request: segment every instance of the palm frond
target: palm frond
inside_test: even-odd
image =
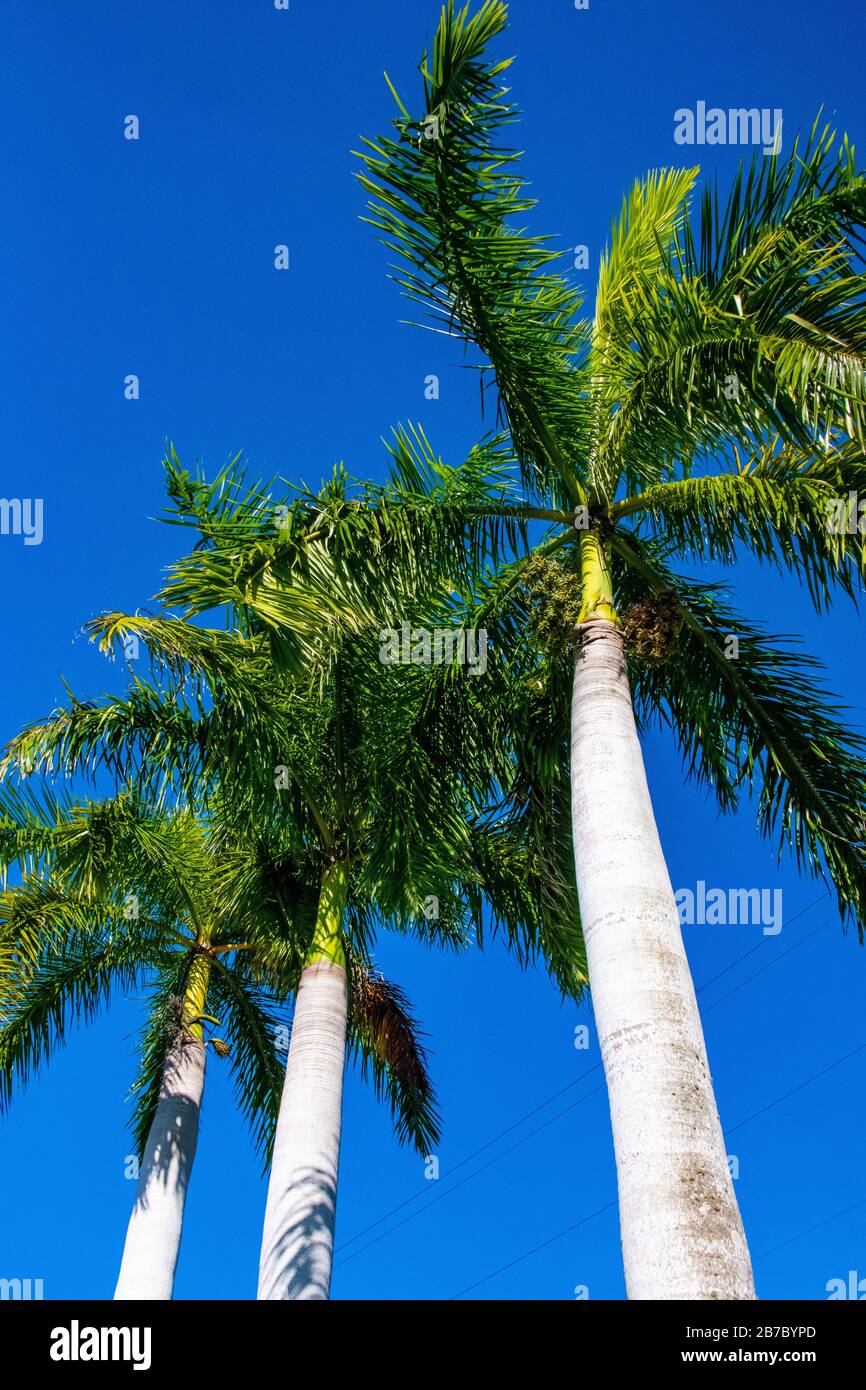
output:
[[[586,352],[587,328],[574,320],[581,296],[564,278],[546,269],[558,254],[513,223],[535,205],[515,167],[518,155],[497,145],[500,131],[516,118],[499,81],[511,60],[489,61],[485,48],[506,26],[507,12],[500,0],[487,0],[474,15],[446,0],[429,60],[421,63],[424,111],[412,118],[400,101],[394,136],[366,142],[360,184],[372,195],[368,220],[404,264],[394,277],[409,298],[423,305],[433,329],[476,343],[493,369],[500,410],[508,424],[527,488],[534,492],[553,490],[565,500],[581,500],[580,473],[586,410],[574,370]]]
[[[844,137],[837,150],[835,131],[817,122],[804,146],[796,140],[788,156],[756,157],[747,173],[742,167],[723,205],[713,184],[705,190],[697,226],[687,220],[681,229],[660,228],[668,240],[666,262],[651,285],[635,285],[630,312],[617,332],[615,351],[606,343],[592,357],[612,405],[595,453],[603,494],[609,501],[620,478],[629,494],[674,474],[685,475],[702,451],[717,455],[732,443],[749,452],[755,439],[777,436],[805,451],[838,436],[864,444],[866,421],[866,279],[855,262],[855,246],[866,220],[866,179],[856,170],[853,151]]]
[[[243,978],[239,970],[216,967],[211,976],[211,997],[215,1012],[220,1021],[220,1035],[230,1049],[225,1062],[234,1077],[236,1104],[249,1126],[256,1149],[266,1165],[270,1160],[285,1075],[285,1053],[282,1049],[280,1028],[284,1029],[287,1037],[290,1013],[283,1000],[262,984]]]
[[[360,1058],[362,1074],[370,1076],[377,1096],[388,1100],[395,1123],[395,1132],[400,1143],[410,1143],[424,1156],[439,1142],[440,1120],[421,1036],[402,990],[368,967],[358,957],[349,957],[349,1043],[351,1051]]]
[[[53,940],[49,947],[41,951],[37,967],[27,972],[12,1004],[6,1008],[0,1035],[0,1107],[10,1103],[16,1084],[24,1084],[64,1041],[70,1022],[90,1022],[108,1002],[113,990],[129,991],[138,983],[150,957],[154,965],[162,956],[158,938],[148,948],[143,945],[140,922],[125,929],[122,924],[113,923],[110,932],[79,931]]]
[[[771,637],[727,603],[719,588],[688,581],[668,570],[661,548],[620,536],[613,542],[622,567],[619,578],[622,595],[673,592],[683,624],[675,657],[659,667],[634,668],[635,706],[644,720],[660,717],[673,727],[690,773],[713,789],[723,809],[734,809],[744,790],[756,797],[759,830],[774,842],[780,855],[786,847],[805,871],[832,879],[843,918],[854,920],[862,938],[866,924],[866,836],[862,811],[866,800],[866,740],[851,732],[845,710],[830,698],[819,679],[820,664],[808,654]]]
[[[864,567],[864,547],[859,525],[838,524],[840,516],[846,523],[850,495],[866,494],[866,453],[855,443],[833,451],[822,448],[805,453],[793,447],[781,448],[773,442],[733,471],[651,485],[632,499],[614,504],[608,511],[612,520],[648,518],[657,539],[670,545],[676,554],[732,564],[746,552],[777,568],[790,570],[804,581],[817,608],[827,607],[837,585],[854,599]]]

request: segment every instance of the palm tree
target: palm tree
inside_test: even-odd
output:
[[[403,263],[394,276],[434,329],[479,348],[482,393],[491,373],[500,419],[507,429],[520,484],[495,479],[488,498],[468,497],[463,508],[463,547],[471,554],[484,527],[552,527],[538,553],[504,570],[488,597],[498,612],[535,619],[559,644],[543,680],[562,685],[563,653],[570,652],[570,744],[574,857],[589,975],[608,1086],[617,1163],[626,1282],[629,1298],[753,1298],[752,1268],[731,1181],[679,918],[653,815],[635,722],[659,717],[673,729],[689,773],[713,789],[723,809],[733,809],[742,790],[756,790],[760,830],[790,848],[804,868],[831,876],[843,918],[866,922],[866,859],[863,840],[864,750],[816,678],[813,662],[772,640],[715,585],[686,579],[676,564],[693,558],[732,563],[746,553],[794,575],[821,609],[836,588],[853,595],[864,563],[861,528],[827,524],[850,494],[866,495],[864,388],[866,301],[853,247],[866,219],[866,186],[848,142],[817,123],[805,145],[739,170],[726,199],[708,187],[693,221],[689,205],[698,169],[659,169],[637,182],[627,196],[599,271],[594,315],[582,320],[578,291],[549,267],[557,252],[520,226],[534,204],[500,133],[516,116],[500,81],[511,60],[490,60],[485,48],[507,26],[506,4],[486,0],[474,15],[446,0],[430,54],[421,61],[422,101],[412,114],[391,85],[399,109],[390,136],[366,142],[360,181],[371,196],[368,219]],[[400,478],[368,500],[374,516],[356,518],[355,544],[387,514],[392,536],[437,537],[444,490],[438,483],[426,496]]]
[[[443,622],[456,611],[449,584],[420,582],[429,568],[390,555],[387,535],[374,555],[366,537],[363,555],[352,549],[354,504],[338,475],[312,503],[307,496],[283,508],[278,530],[270,497],[257,489],[247,492],[231,467],[212,483],[191,479],[171,455],[166,468],[177,521],[198,530],[196,548],[175,565],[157,600],[185,608],[186,617],[106,614],[90,626],[106,652],[138,640],[150,653],[156,684],[136,676],[128,694],[95,706],[76,701],[12,740],[0,769],[1,775],[99,766],[159,797],[167,786],[208,802],[216,787],[228,818],[282,836],[287,855],[307,874],[309,925],[298,981],[297,1006],[275,1139],[258,1292],[265,1299],[327,1298],[331,1270],[348,997],[353,994],[351,956],[366,957],[377,926],[412,931],[425,941],[464,946],[471,926],[482,943],[482,903],[523,963],[541,954],[564,994],[578,995],[583,985],[582,952],[566,855],[540,873],[533,819],[497,813],[488,794],[510,774],[508,753],[498,734],[497,702],[459,662],[401,667],[401,679],[390,679],[380,660],[380,620],[415,617],[420,592]],[[254,922],[261,886],[239,878],[234,908]],[[226,604],[233,625],[228,631],[198,627],[185,620]],[[432,1120],[422,1090],[407,1133],[430,1135]],[[363,989],[375,1014],[382,1002],[366,983]]]
[[[4,790],[0,836],[4,872],[17,863],[22,881],[0,893],[0,939],[5,949],[6,1002],[0,1029],[0,1104],[7,1105],[16,1087],[63,1041],[70,1019],[91,1020],[115,993],[146,984],[148,1000],[132,1118],[140,1175],[115,1294],[115,1299],[171,1299],[186,1199],[196,1148],[209,1045],[235,1074],[237,1102],[265,1159],[271,1154],[283,1080],[280,1029],[287,1027],[286,1000],[295,989],[310,889],[286,855],[278,833],[242,830],[215,798],[205,822],[183,805],[170,810],[145,803],[128,791],[105,801],[80,803],[48,793],[43,797]],[[349,1043],[389,1097],[399,1133],[425,1152],[438,1136],[435,1103],[421,1043],[403,995],[355,955],[350,958],[351,998],[347,1022]],[[226,1038],[205,1037],[205,1027],[221,1026]]]

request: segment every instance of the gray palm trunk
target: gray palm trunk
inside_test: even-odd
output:
[[[589,980],[609,1096],[618,1178],[621,1229],[627,1296],[631,1299],[698,1300],[755,1298],[751,1263],[727,1161],[695,994],[683,943],[677,907],[659,839],[637,735],[621,634],[613,623],[597,619],[583,625],[574,674],[571,734],[573,832],[579,901],[587,951]]]
[[[163,1074],[158,1104],[147,1140],[133,1209],[125,1243],[114,1300],[171,1300],[188,1186],[196,1150],[205,1075],[205,1045],[185,1032],[169,1051]]]
[[[340,1145],[342,1098],[347,1026],[347,983],[345,970],[333,961],[320,959],[304,967],[299,984],[274,1147],[263,1232],[258,1293],[258,1300],[326,1300],[330,1293]]]

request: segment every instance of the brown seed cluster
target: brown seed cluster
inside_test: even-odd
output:
[[[622,620],[622,633],[627,650],[640,661],[651,666],[661,666],[677,652],[683,618],[675,589],[666,589],[633,605],[624,613]]]

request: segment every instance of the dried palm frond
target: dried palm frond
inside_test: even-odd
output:
[[[404,991],[353,955],[349,960],[349,1041],[353,1052],[360,1057],[362,1074],[370,1074],[377,1096],[388,1098],[395,1121],[395,1131],[400,1142],[410,1142],[423,1154],[440,1138],[440,1125],[434,1090],[427,1068],[427,1056]]]

